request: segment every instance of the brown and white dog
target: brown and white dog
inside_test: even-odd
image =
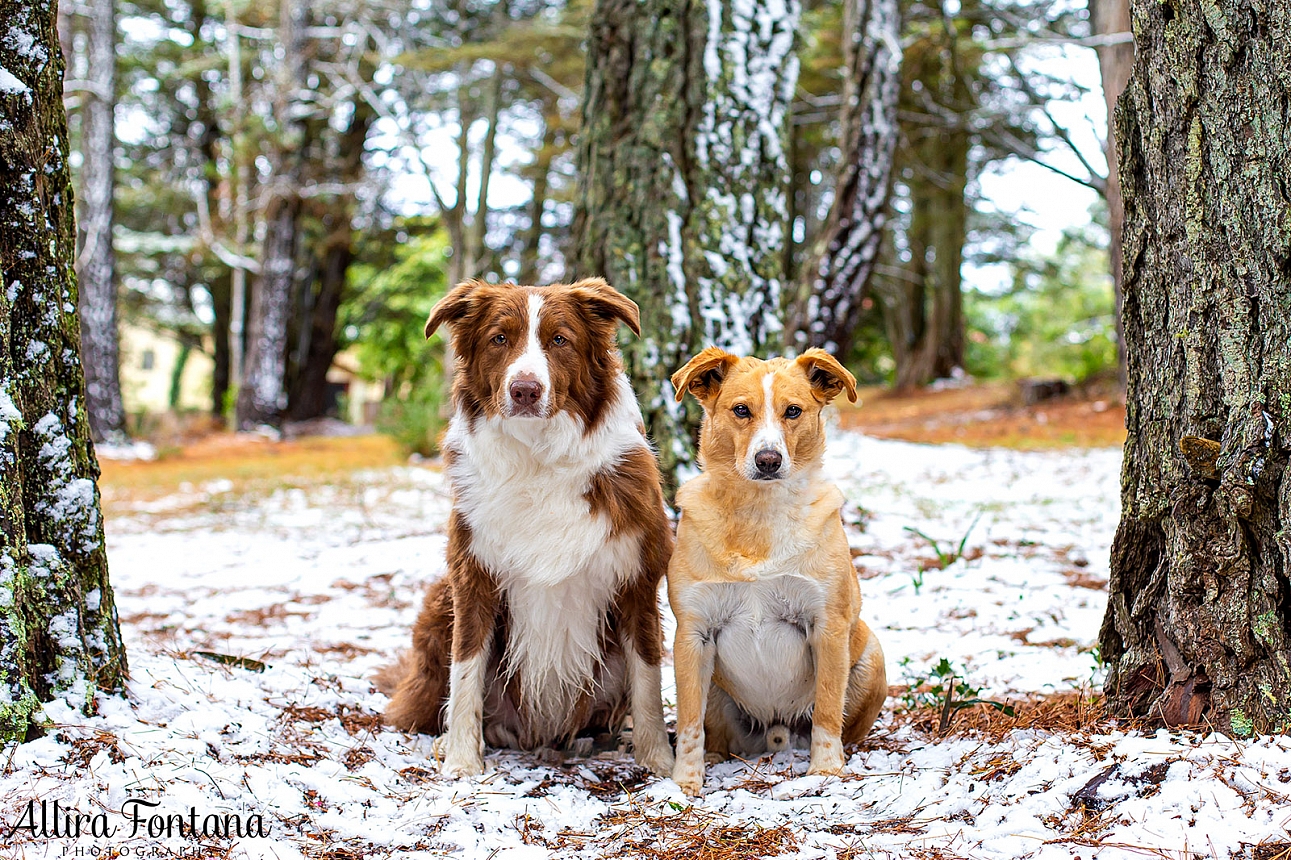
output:
[[[437,733],[436,752],[449,775],[481,773],[484,745],[525,749],[566,746],[578,737],[618,731],[630,712],[636,761],[665,776],[674,762],[663,722],[660,676],[662,643],[658,591],[673,545],[654,455],[646,440],[641,415],[614,342],[619,322],[639,333],[638,307],[599,278],[571,284],[538,287],[465,282],[436,304],[425,328],[428,337],[444,323],[451,327],[456,360],[452,419],[442,444],[454,502],[449,524],[448,575],[431,586],[413,631],[413,648],[377,681],[393,695],[385,714],[388,723],[404,730]]]
[[[795,360],[740,358],[710,346],[671,377],[679,401],[689,390],[705,407],[699,450],[703,473],[684,484],[675,498],[681,511],[676,548],[668,570],[668,593],[678,625],[674,647],[678,708],[675,780],[687,794],[697,795],[702,788],[705,750],[714,757],[753,755],[788,747],[794,736],[810,735],[810,774],[836,774],[843,768],[843,744],[860,742],[869,731],[887,694],[885,660],[877,638],[859,617],[861,594],[841,521],[842,493],[820,475],[825,442],[822,409],[842,391],[856,401],[855,378],[823,350],[811,349]]]

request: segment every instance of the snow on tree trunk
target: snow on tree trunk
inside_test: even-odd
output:
[[[308,0],[282,0],[278,33],[284,49],[275,113],[279,126],[276,131],[275,174],[269,181],[271,198],[264,217],[265,232],[260,255],[261,270],[254,281],[248,315],[247,350],[236,408],[237,429],[246,430],[263,425],[280,426],[286,404],[286,366],[289,317],[291,313],[301,209],[302,162],[306,147],[304,118],[310,108],[300,100],[307,87],[303,32],[308,21]]]
[[[799,349],[820,347],[844,357],[850,350],[862,312],[862,302],[878,258],[884,228],[897,136],[897,106],[901,83],[900,70],[899,10],[896,0],[847,0],[844,10],[844,51],[847,70],[843,96],[841,147],[844,156],[835,185],[835,197],[810,259],[805,263],[794,320],[793,344]]]
[[[598,0],[591,22],[578,163],[580,179],[574,236],[578,276],[602,275],[641,305],[642,338],[623,342],[624,356],[668,480],[694,461],[695,406],[676,404],[668,377],[694,352],[711,343],[741,354],[763,354],[782,345],[781,300],[787,224],[785,120],[799,71],[793,44],[801,6],[796,0],[689,3],[678,0]]]
[[[88,48],[87,69],[90,87],[82,114],[82,163],[80,187],[81,210],[77,276],[80,287],[81,353],[86,381],[87,406],[94,439],[120,441],[125,433],[125,411],[121,392],[115,256],[112,242],[113,216],[116,79],[115,47],[116,39],[115,0],[92,0],[88,7]]]
[[[1291,4],[1137,0],[1131,5],[1138,58],[1117,115],[1116,133],[1125,211],[1124,323],[1128,356],[1127,438],[1122,479],[1122,518],[1112,549],[1109,604],[1100,638],[1109,707],[1116,713],[1146,715],[1170,725],[1205,724],[1235,736],[1291,729],[1291,471],[1291,206],[1287,194],[1291,149],[1285,118],[1291,110]]]
[[[67,160],[67,125],[62,102],[63,59],[55,33],[55,13],[50,3],[8,2],[4,8],[6,35],[0,42],[0,304],[0,741],[20,740],[38,730],[38,703],[60,697],[84,712],[93,709],[95,689],[120,690],[127,667],[107,567],[97,485],[98,468],[90,440],[79,346],[72,191]]]

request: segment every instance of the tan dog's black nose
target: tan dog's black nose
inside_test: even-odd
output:
[[[783,460],[781,454],[773,450],[762,450],[755,455],[754,462],[760,474],[768,476],[774,475],[780,470]]]
[[[509,396],[518,413],[535,413],[540,399],[543,393],[543,386],[534,376],[527,374],[521,374],[509,385]]]

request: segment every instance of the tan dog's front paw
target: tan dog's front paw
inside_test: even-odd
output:
[[[698,797],[702,793],[703,781],[703,768],[690,766],[679,762],[673,771],[673,779],[688,797]]]
[[[824,775],[835,776],[842,773],[844,766],[844,761],[840,750],[836,747],[828,750],[814,750],[811,755],[810,765],[808,771],[808,775]]]

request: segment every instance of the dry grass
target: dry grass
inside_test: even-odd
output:
[[[182,448],[163,450],[154,461],[102,461],[100,483],[106,508],[157,499],[218,480],[231,481],[231,492],[257,491],[287,485],[304,485],[334,481],[358,470],[398,465],[406,461],[396,444],[386,436],[375,435],[354,437],[314,437],[277,443],[251,434],[220,434],[207,437]]]
[[[1087,399],[1074,395],[1029,407],[1021,406],[1013,383],[991,383],[949,390],[899,393],[880,388],[863,388],[858,406],[841,405],[841,425],[876,437],[926,443],[956,443],[976,447],[1006,447],[1025,450],[1079,447],[1121,446],[1125,440],[1124,405],[1112,399]]]
[[[955,711],[944,734],[939,732],[941,713],[939,708],[928,707],[911,710],[895,710],[867,744],[884,745],[884,740],[902,727],[909,727],[931,739],[960,735],[978,737],[991,743],[1000,743],[1012,732],[1018,730],[1033,730],[1066,735],[1074,741],[1090,734],[1149,727],[1146,720],[1141,726],[1137,721],[1110,717],[1107,713],[1102,695],[1084,689],[1006,701],[1015,711],[1010,715],[987,705],[976,705]]]

